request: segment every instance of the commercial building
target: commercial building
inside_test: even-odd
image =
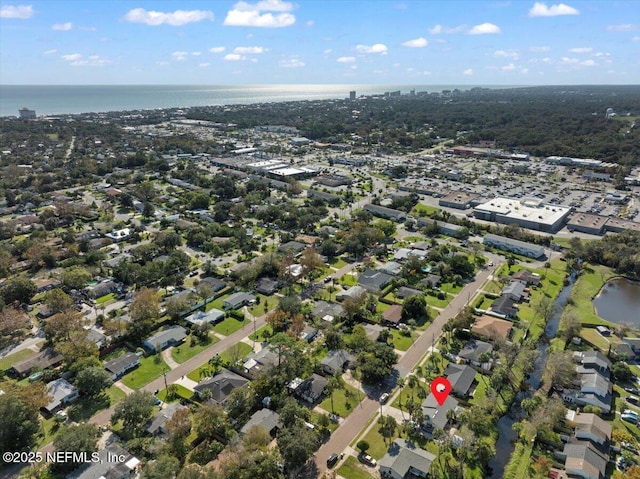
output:
[[[35,110],[31,110],[25,107],[19,110],[19,118],[22,120],[36,119],[36,112]]]
[[[538,200],[526,200],[522,201],[512,198],[498,197],[479,205],[474,210],[474,216],[479,219],[504,224],[516,224],[522,227],[542,232],[553,233],[561,229],[572,211],[571,207],[566,206],[546,204]]]
[[[543,257],[545,254],[544,248],[541,246],[492,234],[486,234],[483,239],[483,243],[488,246],[522,255],[528,257],[536,259]]]
[[[480,196],[476,194],[465,193],[467,192],[456,191],[451,193],[444,197],[439,199],[439,206],[460,209],[464,210],[472,206],[472,202]]]
[[[602,235],[605,231],[605,224],[607,223],[608,217],[586,213],[574,213],[567,222],[567,229],[570,231],[577,231],[594,235]]]

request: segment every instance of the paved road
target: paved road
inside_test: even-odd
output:
[[[481,287],[495,268],[480,270],[473,282],[466,285],[456,297],[447,305],[407,351],[398,362],[399,369],[410,371],[418,364],[431,346],[434,339],[439,337],[446,322],[458,313]],[[374,417],[379,410],[380,404],[376,399],[365,397],[364,399],[333,433],[329,441],[320,447],[316,454],[316,462],[320,477],[326,469],[326,459],[332,453],[342,453],[366,425],[370,419]],[[500,266],[497,262],[496,267]]]

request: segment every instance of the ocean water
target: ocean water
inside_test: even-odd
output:
[[[0,116],[17,116],[19,109],[26,107],[36,111],[37,116],[97,112],[122,111],[203,106],[242,104],[304,100],[340,99],[349,97],[349,92],[355,90],[357,95],[381,94],[387,91],[400,91],[404,94],[408,94],[410,90],[433,92],[456,88],[467,90],[474,86],[428,85],[297,85],[261,85],[239,86],[201,85],[0,85]],[[484,88],[504,88],[500,86],[489,87]]]

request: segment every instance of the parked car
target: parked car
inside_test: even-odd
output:
[[[333,453],[328,457],[327,462],[327,467],[332,468],[338,461],[339,457],[337,453]]]
[[[632,396],[628,396],[625,398],[626,402],[636,405],[639,404],[640,400],[639,401],[638,397]]]
[[[379,399],[379,402],[382,404],[386,403],[389,397],[389,394],[385,392],[385,393],[382,394]]]
[[[621,419],[623,420],[637,425],[639,421],[639,415],[635,411],[629,410],[624,410],[621,415]]]
[[[362,463],[371,467],[375,467],[377,464],[376,460],[369,455],[367,454],[361,454],[357,457]]]

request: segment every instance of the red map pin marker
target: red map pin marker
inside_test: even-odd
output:
[[[442,406],[446,400],[448,396],[451,391],[451,385],[449,381],[446,377],[438,377],[433,380],[430,387],[431,391],[439,405]]]

